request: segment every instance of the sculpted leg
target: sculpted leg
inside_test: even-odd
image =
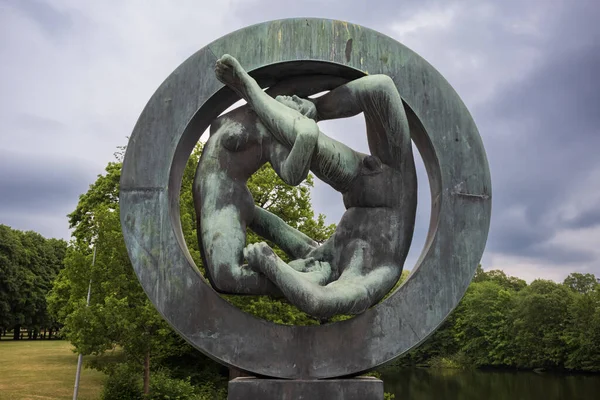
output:
[[[325,284],[330,280],[331,272],[331,265],[327,262],[322,262],[309,257],[309,258],[292,261],[289,265],[279,258],[265,242],[248,245],[244,250],[244,254],[248,261],[249,266],[277,279],[274,283],[281,289],[285,297],[300,308],[299,304],[310,301],[311,293],[314,287],[320,287]],[[293,292],[290,298],[286,294],[286,292]]]
[[[229,55],[225,55],[216,62],[215,71],[217,78],[226,84],[243,98],[256,113],[262,122],[273,135],[283,144],[290,148],[293,146],[297,135],[297,129],[298,120],[303,121],[300,123],[311,123],[315,125],[317,123],[309,119],[298,111],[287,106],[274,99],[263,91],[254,79],[248,75],[235,58]]]
[[[385,75],[371,75],[357,79],[339,87],[316,99],[315,103],[319,120],[324,120],[348,117],[364,112],[367,128],[368,142],[372,154],[378,157],[385,163],[392,166],[397,166],[402,156],[412,158],[412,153],[408,121],[400,95],[392,79]]]
[[[206,215],[199,227],[202,240],[201,243],[204,249],[205,266],[209,280],[215,289],[222,293],[237,294],[281,296],[281,293],[268,278],[243,264],[243,250],[246,238],[245,230],[240,223],[239,213],[232,207],[226,207]]]
[[[387,293],[397,280],[398,274],[395,268],[386,266],[378,267],[365,275],[361,275],[355,268],[349,268],[345,270],[340,279],[324,286],[322,282],[328,282],[332,276],[329,262],[326,266],[321,263],[314,270],[309,273],[298,272],[284,262],[264,243],[247,246],[245,250],[246,257],[251,265],[256,265],[281,291],[289,301],[303,311],[315,317],[326,318],[339,314],[358,314],[364,311]],[[363,255],[360,249],[353,258],[359,268],[362,263],[360,259]]]

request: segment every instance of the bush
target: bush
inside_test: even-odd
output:
[[[434,356],[429,360],[428,365],[430,368],[445,369],[466,369],[470,364],[466,355],[461,352],[455,354],[447,357],[439,356]]]
[[[181,379],[173,378],[168,371],[164,370],[152,371],[150,377],[150,392],[147,396],[143,396],[143,383],[142,372],[139,366],[127,363],[121,363],[113,365],[107,370],[108,376],[105,382],[101,398],[104,400],[156,400],[226,400],[227,394],[226,389],[217,387],[213,381],[207,381],[198,386],[192,385],[189,377],[185,379]]]
[[[138,368],[136,368],[129,364],[123,363],[115,366],[110,370],[109,375],[105,382],[101,398],[104,400],[120,400],[124,399],[137,400],[142,400],[142,391],[143,385],[142,380],[142,376]]]
[[[151,374],[150,383],[150,394],[145,398],[149,400],[203,400],[206,398],[200,395],[195,387],[191,385],[189,378],[185,380],[177,379],[171,377],[164,371],[156,371]]]
[[[223,388],[219,388],[213,381],[208,381],[204,383],[199,387],[200,399],[203,400],[227,400],[227,389]]]

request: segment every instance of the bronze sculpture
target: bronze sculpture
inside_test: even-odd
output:
[[[272,97],[263,91],[233,56],[225,55],[215,63],[216,76],[241,96],[252,110],[235,110],[219,118],[213,126],[198,167],[194,189],[201,247],[211,283],[222,292],[244,294],[277,294],[280,290],[286,298],[302,310],[316,317],[327,318],[337,314],[359,314],[380,300],[399,279],[412,237],[416,206],[416,178],[408,123],[401,98],[392,80],[384,75],[366,76],[340,86],[314,100],[285,96]],[[325,182],[343,194],[346,210],[334,235],[320,246],[273,215],[255,206],[244,183],[267,160],[284,181],[293,185],[306,178],[309,169]],[[371,155],[360,153],[321,133],[316,121],[353,116],[362,112],[364,112]],[[247,225],[288,252],[295,260],[286,265],[264,242],[248,246],[243,252],[249,265],[241,265]],[[238,153],[234,163],[231,158],[232,151]]]
[[[180,65],[155,92],[144,109],[132,133],[124,160],[120,188],[120,209],[123,232],[132,264],[143,288],[157,309],[182,337],[205,354],[221,363],[259,376],[285,379],[232,380],[229,387],[230,399],[247,398],[248,393],[261,393],[257,398],[282,399],[283,393],[318,398],[383,399],[382,381],[339,378],[353,376],[373,369],[412,349],[431,335],[458,303],[472,278],[485,246],[491,211],[491,181],[484,148],[476,126],[463,102],[445,79],[420,56],[391,38],[366,27],[341,21],[312,18],[296,18],[262,23],[233,32],[205,46]],[[200,274],[185,244],[179,212],[179,192],[186,163],[201,134],[237,99],[235,93],[217,79],[213,70],[219,54],[234,54],[262,88],[272,88],[294,81],[283,93],[305,96],[333,88],[365,76],[382,74],[390,77],[402,98],[412,141],[422,157],[427,172],[431,197],[430,222],[426,241],[409,278],[383,301],[351,319],[315,326],[294,326],[275,324],[246,314],[223,299]],[[231,152],[231,163],[242,162],[240,153]],[[320,83],[316,83],[307,76],[320,78]]]

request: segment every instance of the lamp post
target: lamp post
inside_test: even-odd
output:
[[[74,387],[73,400],[77,400],[79,385],[80,376],[82,364],[83,355],[80,353],[78,356],[78,362],[76,372],[75,382]],[[90,302],[91,292],[91,287],[92,281],[90,277],[87,296],[86,307],[88,307]],[[94,246],[92,265],[92,268],[95,264],[96,254],[96,246]]]

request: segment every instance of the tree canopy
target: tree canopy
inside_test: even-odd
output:
[[[47,311],[46,296],[51,287],[55,277],[62,268],[67,246],[66,241],[55,239],[46,239],[36,232],[30,231],[24,232],[12,229],[5,225],[0,225],[0,329],[13,330],[15,339],[19,338],[21,328],[25,328],[32,332],[29,338],[36,338],[41,329],[49,329],[54,330],[58,328],[57,321],[51,317]]]
[[[539,279],[528,285],[525,281],[512,277],[499,270],[485,272],[480,266],[462,301],[438,331],[424,344],[396,363],[403,364],[421,364],[469,367],[497,367],[562,369],[585,371],[600,371],[600,285],[592,274],[571,273],[562,283]]]

